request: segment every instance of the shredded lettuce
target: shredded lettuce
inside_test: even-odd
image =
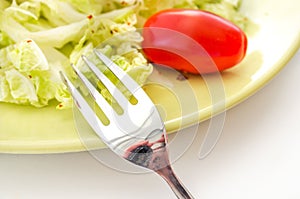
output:
[[[163,0],[143,0],[143,6],[139,10],[139,24],[142,25],[148,17],[161,10],[171,8],[181,8],[196,9],[208,11],[214,13],[231,21],[241,28],[245,29],[247,24],[247,20],[245,16],[242,15],[239,11],[240,5],[242,0]]]
[[[110,0],[0,0],[0,102],[12,103],[40,107],[47,106],[51,100],[56,100],[58,109],[68,108],[72,106],[72,99],[70,94],[60,78],[59,71],[63,71],[73,78],[76,84],[76,76],[69,65],[72,63],[88,76],[92,74],[81,59],[81,55],[86,55],[100,68],[105,66],[93,55],[93,49],[97,48],[109,57],[140,84],[145,83],[152,70],[152,65],[147,62],[140,50],[140,44],[143,38],[137,30],[149,16],[160,10],[168,8],[185,8],[202,9],[214,12],[232,21],[241,26],[245,25],[243,16],[238,11],[240,0]],[[111,78],[111,74],[106,74]]]

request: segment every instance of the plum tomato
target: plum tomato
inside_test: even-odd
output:
[[[209,12],[199,10],[185,9],[170,9],[161,11],[148,18],[144,25],[143,32],[143,39],[142,46],[144,53],[148,60],[154,63],[170,67],[180,71],[197,74],[210,73],[225,70],[239,63],[245,56],[247,48],[247,39],[246,35],[241,29],[231,22],[221,17]],[[202,48],[209,57],[212,64],[208,64],[208,61],[203,61],[203,52],[199,52]]]

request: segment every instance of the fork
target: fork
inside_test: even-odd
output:
[[[164,124],[155,106],[140,85],[139,85],[125,72],[111,60],[95,48],[93,52],[96,56],[105,66],[117,79],[118,83],[113,82],[105,75],[103,70],[101,70],[92,62],[86,56],[82,55],[82,59],[101,84],[105,86],[113,99],[109,100],[99,92],[99,88],[94,84],[79,70],[72,64],[73,69],[83,84],[88,90],[96,105],[102,112],[101,116],[95,112],[96,108],[91,105],[73,82],[62,72],[60,72],[61,77],[71,93],[75,103],[86,120],[95,132],[110,149],[118,155],[134,164],[154,171],[166,181],[178,199],[191,199],[193,197],[178,178],[175,174],[171,166],[168,153],[167,142],[167,138]],[[121,110],[117,111],[116,104]],[[126,91],[122,92],[125,87]],[[130,97],[127,96],[129,91]]]

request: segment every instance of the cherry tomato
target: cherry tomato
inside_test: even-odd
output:
[[[203,73],[210,73],[218,71],[222,71],[239,63],[245,57],[247,46],[247,38],[244,32],[231,22],[214,14],[205,11],[186,9],[171,9],[169,10],[164,10],[155,14],[148,19],[144,25],[143,34],[144,40],[142,45],[145,56],[151,61],[157,64],[168,66],[178,70],[196,74]],[[210,60],[207,57],[209,54]]]

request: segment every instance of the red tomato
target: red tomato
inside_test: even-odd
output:
[[[146,22],[144,26],[143,33],[144,40],[142,44],[144,53],[149,60],[157,64],[173,67],[177,70],[198,74],[201,73],[209,73],[224,70],[233,66],[240,62],[245,57],[247,46],[247,38],[244,32],[231,22],[214,14],[207,12],[198,10],[178,9],[171,9],[162,11],[150,17]]]

